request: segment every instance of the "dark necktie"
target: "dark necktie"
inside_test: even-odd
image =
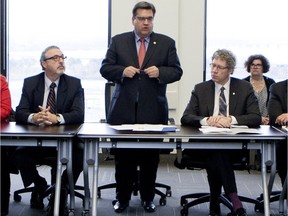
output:
[[[47,100],[47,105],[46,109],[47,108],[50,106],[50,112],[54,114],[56,114],[56,98],[54,89],[56,86],[56,85],[53,81],[50,86],[50,89],[49,94]]]
[[[222,86],[220,90],[221,90],[219,97],[219,115],[223,116],[227,116],[227,108],[226,99],[224,93],[225,88]]]
[[[145,39],[142,38],[140,39],[141,43],[139,50],[138,56],[139,66],[141,68],[143,63],[146,51],[145,46]]]

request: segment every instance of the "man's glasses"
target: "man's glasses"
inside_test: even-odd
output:
[[[250,67],[258,68],[262,67],[262,64],[251,64]]]
[[[51,57],[44,59],[44,61],[50,60],[59,61],[61,60],[59,59],[63,59],[63,60],[67,58],[67,56],[65,56],[62,54],[61,56],[57,55],[55,55]]]
[[[148,22],[152,22],[154,18],[153,16],[144,17],[138,16],[134,17],[140,22],[145,22],[147,19]]]
[[[222,66],[212,63],[211,62],[210,66],[212,69],[216,68],[218,70],[223,70],[229,68],[227,67]]]

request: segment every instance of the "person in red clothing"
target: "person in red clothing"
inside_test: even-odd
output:
[[[11,112],[11,97],[10,92],[8,86],[8,82],[6,80],[5,76],[1,75],[0,74],[1,80],[1,123],[8,121],[9,116]]]
[[[9,167],[7,166],[8,162],[8,152],[6,148],[5,147],[1,147],[0,152],[1,150],[1,208],[1,216],[6,215],[8,215],[9,211],[9,207],[10,187],[10,180]],[[5,76],[1,75],[0,74],[1,82],[1,101],[0,105],[1,109],[0,111],[1,117],[1,125],[6,122],[8,121],[11,111],[11,97],[7,82]]]

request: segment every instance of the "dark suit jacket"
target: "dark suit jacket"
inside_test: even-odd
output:
[[[268,95],[266,103],[266,106],[268,106],[269,96],[269,89],[272,84],[276,82],[271,78],[264,76],[263,76],[267,90],[267,95]],[[247,77],[242,80],[244,80],[250,82],[250,76]]]
[[[180,64],[176,51],[175,42],[174,40],[164,35],[152,33],[150,37],[150,41],[142,67],[144,69],[154,65],[159,68],[159,78],[150,78],[141,71],[141,74],[137,74],[132,78],[123,78],[123,72],[125,67],[132,66],[139,68],[137,50],[135,42],[135,36],[134,32],[128,32],[113,37],[105,58],[102,63],[100,71],[103,77],[116,83],[115,89],[110,106],[107,119],[107,122],[111,124],[136,123],[156,123],[167,124],[168,120],[168,105],[166,95],[166,84],[180,80],[183,73]],[[137,117],[135,111],[135,105],[138,101]]]
[[[233,115],[237,120],[239,125],[246,125],[250,127],[258,127],[261,123],[261,117],[256,96],[255,95],[252,86],[248,82],[234,78],[231,78],[230,86],[229,101],[229,115]],[[213,115],[214,105],[215,85],[214,81],[210,80],[196,85],[193,91],[189,102],[185,110],[181,119],[181,125],[190,125],[196,127],[201,127],[200,120]]]
[[[283,113],[287,113],[287,92],[288,90],[287,85],[288,79],[271,85],[270,90],[270,99],[268,105],[268,111],[270,119],[270,123],[275,125],[275,121],[277,117]]]
[[[66,123],[64,124],[83,123],[84,121],[84,94],[80,79],[63,74],[60,78],[57,94],[57,113],[62,114]],[[27,124],[27,121],[30,114],[39,112],[39,108],[38,106],[43,104],[44,92],[44,72],[39,74],[25,79],[22,91],[22,93],[19,105],[16,108],[16,112],[15,117],[17,123]]]

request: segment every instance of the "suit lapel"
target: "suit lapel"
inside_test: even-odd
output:
[[[66,102],[67,94],[67,86],[66,81],[64,73],[63,75],[61,75],[59,82],[58,90],[57,95],[57,111],[61,110],[61,109],[64,105],[65,100]]]
[[[237,85],[235,81],[235,79],[231,78],[230,86],[229,101],[229,114],[234,113],[235,113],[237,102],[238,95],[239,93]]]
[[[208,97],[207,96],[208,108],[209,116],[212,116],[214,111],[214,105],[215,97],[214,99],[215,93],[215,85],[213,81],[211,80],[210,80],[207,86],[207,88],[205,92],[206,92]],[[212,104],[211,102],[212,100]]]
[[[148,48],[144,59],[143,66],[145,66],[151,57],[155,52],[155,51],[157,48],[157,37],[153,32],[150,37],[150,40]]]
[[[139,68],[138,56],[137,49],[135,41],[135,34],[133,31],[131,35],[130,33],[130,37],[132,37],[128,40],[126,41],[128,41],[127,46],[128,54],[131,55],[132,58],[135,66],[137,65]]]
[[[36,91],[34,91],[34,95],[35,105],[41,105],[41,106],[43,105],[44,95],[45,82],[44,79],[44,73],[43,73],[41,74],[40,75],[38,83],[37,81]]]

